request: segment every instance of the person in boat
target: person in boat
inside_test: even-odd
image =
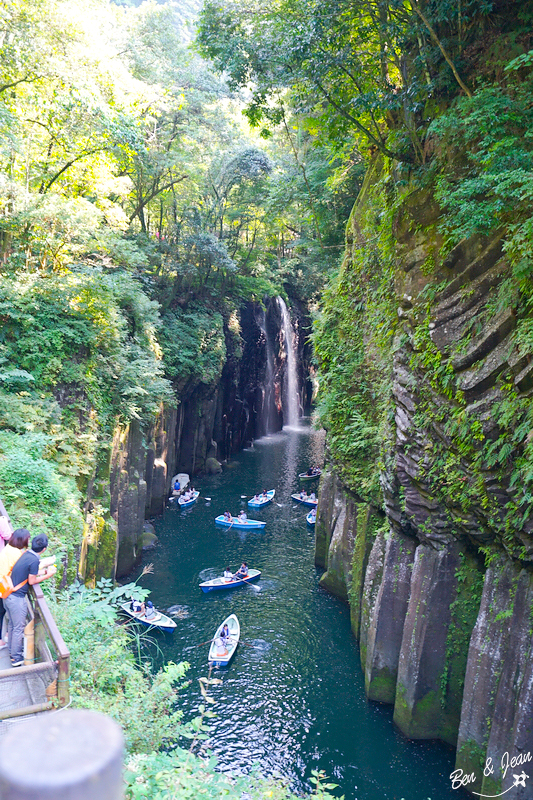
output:
[[[232,516],[230,512],[229,511],[225,511],[223,517],[224,515],[224,521],[229,522],[233,521],[232,520]]]
[[[313,507],[310,512],[310,518],[311,520],[315,520],[317,511],[316,512],[316,507]]]
[[[257,494],[255,494],[253,498],[254,503],[255,502],[259,502],[260,500],[260,496]]]
[[[315,473],[315,468],[313,467],[309,467],[306,473],[306,475],[310,477],[314,475]]]
[[[227,583],[228,582],[232,580],[233,580],[233,574],[229,566],[225,569],[223,576]]]
[[[152,601],[149,600],[146,602],[144,616],[146,620],[151,621],[155,621],[161,617],[161,613],[157,612],[153,605]]]
[[[173,487],[174,492],[179,492],[180,490],[180,484],[179,480],[176,480]]]
[[[235,575],[235,579],[236,578],[242,579],[247,577],[249,573],[248,568],[247,562],[243,562],[241,566]]]
[[[228,651],[226,647],[224,642],[220,636],[215,639],[216,655],[220,657],[228,655]]]
[[[316,499],[316,497],[315,492],[312,492],[309,496],[309,500],[315,501]]]
[[[299,496],[301,500],[302,500],[307,498],[307,494],[306,490],[302,489]]]
[[[227,623],[225,623],[222,629],[221,633],[221,637],[222,641],[226,648],[231,638],[231,636]]]
[[[140,601],[141,600],[132,599],[130,605],[130,611],[133,613],[138,614],[142,614],[145,610],[145,604]]]
[[[246,523],[247,521],[247,516],[246,512],[242,511],[238,514],[237,521],[240,523]]]
[[[265,489],[264,488],[261,497],[262,500],[267,499],[268,495],[267,494],[267,490]]]

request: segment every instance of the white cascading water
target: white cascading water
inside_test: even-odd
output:
[[[286,362],[285,401],[283,406],[284,416],[284,424],[293,427],[298,426],[300,409],[297,372],[297,348],[296,337],[291,322],[289,313],[286,304],[282,298],[278,296],[277,300],[280,306],[282,319],[282,327],[285,345],[287,364]]]

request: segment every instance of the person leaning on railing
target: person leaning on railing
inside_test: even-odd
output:
[[[30,585],[35,585],[53,576],[56,571],[55,565],[48,566],[40,572],[40,558],[48,546],[48,537],[44,534],[39,534],[32,539],[32,549],[25,552],[14,565],[11,574],[11,579],[15,590],[3,601],[9,616],[9,630],[8,643],[12,667],[21,666],[24,662],[23,648],[24,644],[24,628],[26,623],[27,609],[26,597]]]
[[[0,576],[5,576],[10,574],[13,567],[27,548],[30,536],[29,530],[22,528],[14,530],[6,546],[0,551]],[[5,614],[4,601],[0,598],[0,636],[2,632],[3,621]],[[2,639],[0,639],[0,649],[6,647],[7,643]]]

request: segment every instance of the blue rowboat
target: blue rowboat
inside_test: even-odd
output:
[[[316,522],[316,510],[312,508],[306,516],[306,520],[309,525],[314,526]]]
[[[238,522],[236,517],[232,517],[231,522],[225,519],[224,515],[220,515],[214,519],[216,524],[223,527],[243,530],[252,529],[260,529],[265,527],[266,522],[248,519],[246,522]]]
[[[226,579],[222,577],[218,577],[204,582],[200,584],[200,587],[204,593],[234,588],[258,579],[261,575],[261,571],[256,569],[249,569],[249,575],[244,579],[240,578]]]
[[[255,497],[248,501],[248,506],[255,508],[259,508],[267,504],[272,501],[275,495],[275,489],[266,492],[266,496],[265,494],[256,495]]]
[[[178,503],[181,508],[186,508],[192,506],[197,500],[200,494],[200,491],[195,491],[192,498],[188,500],[184,500],[183,496],[178,497]]]
[[[169,617],[161,612],[155,610],[155,616],[149,619],[145,618],[144,613],[136,613],[131,610],[131,601],[121,604],[121,609],[132,618],[144,626],[150,628],[158,628],[167,631],[173,631],[176,627],[176,623]]]
[[[231,660],[237,648],[240,637],[240,624],[235,614],[232,614],[224,620],[218,628],[211,643],[208,659],[210,666],[219,667],[228,667]],[[230,636],[225,642],[222,641],[221,635],[224,624],[228,625]]]
[[[310,497],[306,495],[302,498],[299,494],[291,494],[291,498],[295,501],[311,507],[316,507],[318,503],[318,499],[310,499]]]

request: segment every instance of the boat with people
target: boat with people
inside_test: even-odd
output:
[[[242,530],[253,529],[261,529],[266,526],[266,522],[246,518],[242,518],[241,515],[237,516],[222,514],[215,518],[215,523],[220,526],[228,528],[233,528]]]
[[[316,507],[312,508],[306,516],[306,520],[308,525],[314,526],[316,522]]]
[[[320,477],[322,469],[315,467],[311,468],[305,472],[298,475],[300,481],[302,482],[311,481],[315,479]]]
[[[217,577],[198,584],[204,593],[221,590],[230,589],[249,583],[260,578],[261,574],[260,570],[250,568],[246,577],[238,577],[234,574],[231,578],[227,577]]]
[[[273,489],[268,491],[264,490],[261,494],[257,494],[248,501],[248,506],[255,508],[259,508],[271,502],[275,495],[275,489]]]
[[[200,494],[199,490],[194,490],[189,493],[185,492],[183,495],[178,498],[178,505],[182,508],[186,508],[192,506],[197,500]]]
[[[138,601],[129,601],[121,604],[121,609],[132,618],[146,627],[157,628],[167,631],[173,631],[176,627],[176,622],[168,616],[154,608],[150,602],[145,604]],[[134,607],[140,608],[140,610],[134,610]],[[149,612],[153,610],[153,617]],[[147,611],[149,614],[148,618],[146,615]]]
[[[170,495],[169,500],[174,501],[179,499],[179,498],[184,492],[186,488],[189,484],[190,478],[188,474],[184,473],[179,473],[173,477],[171,481],[171,491]]]
[[[295,502],[298,502],[311,507],[316,507],[318,503],[318,499],[312,495],[314,495],[314,493],[308,496],[306,492],[301,492],[296,494],[292,494],[291,497]]]
[[[231,613],[221,624],[217,629],[210,646],[208,660],[210,666],[223,668],[228,666],[236,651],[240,637],[240,625],[237,616]],[[227,634],[224,633],[225,626],[227,626]]]

